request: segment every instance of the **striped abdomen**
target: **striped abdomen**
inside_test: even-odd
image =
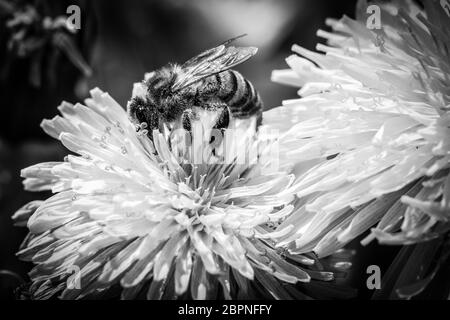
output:
[[[256,115],[258,119],[258,125],[261,121],[262,111],[263,106],[259,94],[251,83],[238,72],[233,70],[226,70],[226,71],[216,74],[205,79],[199,93],[202,96],[208,97],[215,96],[228,105],[233,116],[237,118],[247,118],[251,116]]]

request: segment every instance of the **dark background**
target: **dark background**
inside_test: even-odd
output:
[[[320,39],[315,36],[318,28],[326,29],[324,22],[327,17],[339,18],[344,14],[354,17],[355,1],[295,0],[142,0],[113,1],[109,0],[81,1],[42,0],[38,1],[24,1],[45,7],[48,14],[54,16],[64,14],[68,5],[77,4],[81,7],[81,29],[75,38],[77,46],[94,71],[90,78],[83,77],[64,55],[60,55],[56,62],[52,60],[52,47],[46,48],[42,64],[43,71],[54,67],[54,76],[43,73],[43,81],[39,87],[29,84],[30,58],[7,60],[8,52],[6,45],[8,34],[2,22],[0,29],[0,65],[8,64],[9,71],[0,80],[0,270],[10,270],[26,280],[26,274],[31,266],[16,259],[15,253],[27,232],[25,228],[19,228],[12,225],[11,216],[18,208],[30,201],[38,198],[45,199],[49,195],[24,192],[21,184],[20,169],[39,162],[62,160],[66,152],[59,143],[46,136],[39,127],[41,120],[56,115],[56,108],[63,99],[72,102],[82,101],[88,94],[88,90],[97,86],[111,94],[124,108],[131,94],[133,83],[141,80],[145,73],[160,67],[169,62],[182,62],[206,49],[216,46],[225,40],[244,33],[249,34],[237,43],[243,46],[256,46],[260,49],[256,56],[244,64],[237,67],[255,86],[260,92],[267,109],[280,105],[282,100],[296,97],[297,89],[275,84],[270,81],[271,70],[287,67],[284,60],[290,53],[291,46],[295,43],[313,50]],[[362,288],[358,298],[366,298],[372,293],[365,290],[365,266],[376,263],[382,268],[392,259],[397,249],[372,245],[357,260],[347,281],[349,285]],[[0,276],[0,298],[13,298],[12,289],[20,281],[12,276]],[[355,242],[351,246],[357,248],[359,243]]]

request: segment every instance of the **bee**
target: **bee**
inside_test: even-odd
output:
[[[259,94],[251,83],[238,72],[230,69],[244,62],[256,54],[258,48],[252,47],[234,47],[229,44],[244,35],[226,41],[218,46],[203,52],[180,65],[176,64],[170,64],[156,71],[147,74],[139,93],[134,93],[127,107],[130,119],[136,126],[137,131],[145,132],[152,140],[152,130],[157,129],[161,130],[163,125],[167,123],[170,130],[177,123],[187,131],[191,131],[191,121],[198,118],[196,107],[218,112],[218,116],[213,129],[226,129],[229,125],[231,118],[246,119],[255,118],[256,128],[261,124],[263,105]]]

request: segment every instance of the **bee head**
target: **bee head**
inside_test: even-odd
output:
[[[145,133],[151,132],[159,126],[159,119],[157,110],[154,104],[153,104],[146,99],[139,96],[135,96],[128,104],[128,112],[130,119],[135,125],[138,132]]]
[[[142,132],[145,128],[146,132],[151,132],[155,129],[160,129],[163,123],[170,123],[180,119],[183,112],[192,106],[195,95],[195,91],[189,88],[178,92],[173,92],[172,88],[177,76],[176,72],[178,67],[174,65],[170,65],[157,71],[147,74],[144,81],[134,85],[132,98],[128,105],[128,113],[130,118],[136,126],[137,130]],[[144,129],[141,129],[143,123]]]

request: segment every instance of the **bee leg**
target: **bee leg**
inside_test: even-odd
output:
[[[192,129],[191,124],[191,118],[193,117],[193,113],[192,109],[185,109],[187,110],[183,111],[181,118],[182,125],[184,130],[191,132]]]
[[[223,138],[224,130],[228,128],[230,121],[230,117],[231,113],[229,109],[228,105],[220,101],[212,101],[203,104],[202,107],[208,110],[218,112],[218,116],[216,122],[212,128],[213,131],[209,143],[212,145],[220,145],[222,139],[216,140],[218,134]],[[217,156],[215,147],[211,152],[216,156]],[[217,131],[220,130],[220,133]]]
[[[227,128],[228,128],[230,121],[230,112],[228,106],[225,104],[224,103],[222,110],[214,127],[212,128],[216,129],[220,129],[223,130]]]

